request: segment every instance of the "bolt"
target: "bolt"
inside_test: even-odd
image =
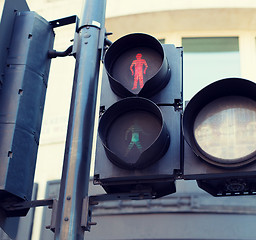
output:
[[[97,225],[97,223],[95,222],[88,222],[89,227],[90,226]]]
[[[90,38],[91,36],[91,34],[87,33],[85,33],[84,36],[84,38]]]
[[[69,221],[69,219],[70,218],[66,217],[65,216],[64,221]]]

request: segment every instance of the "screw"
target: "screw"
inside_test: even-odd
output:
[[[88,222],[89,227],[90,226],[97,225],[97,223],[95,222]]]

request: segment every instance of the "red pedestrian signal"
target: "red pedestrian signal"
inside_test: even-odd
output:
[[[132,90],[133,90],[137,89],[138,83],[139,80],[139,85],[140,89],[142,89],[144,85],[143,77],[146,73],[146,71],[148,67],[147,63],[145,59],[142,59],[142,54],[140,53],[139,52],[136,56],[136,60],[133,60],[133,61],[130,67],[131,73],[132,71],[132,76],[134,76],[134,82]],[[133,69],[134,67],[134,71]]]
[[[122,97],[135,96],[150,97],[154,95],[166,86],[170,79],[170,74],[171,70],[169,67],[165,52],[161,44],[154,38],[146,34],[130,34],[119,39],[110,47],[106,54],[104,62],[109,78],[111,88],[117,96]]]

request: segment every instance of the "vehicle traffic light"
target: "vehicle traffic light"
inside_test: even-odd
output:
[[[54,35],[52,28],[47,21],[34,12],[27,11],[23,12],[16,11],[16,15],[14,23],[13,30],[4,71],[2,88],[0,90],[0,188],[0,207],[7,203],[16,203],[22,201],[31,200],[36,160],[44,106],[50,62],[47,51],[52,50],[53,45]]]
[[[185,109],[183,117],[183,132],[185,140],[184,145],[184,179],[189,179],[197,180],[198,186],[214,196],[252,195],[256,193],[256,93],[256,84],[248,80],[237,78],[230,78],[217,81],[209,85],[200,91],[190,100]]]
[[[102,185],[106,192],[115,194],[124,193],[131,193],[133,197],[143,193],[148,193],[154,197],[158,197],[175,192],[175,179],[180,172],[180,159],[181,151],[180,147],[181,129],[180,125],[182,104],[182,49],[171,45],[163,45],[155,38],[146,34],[137,33],[127,35],[119,39],[110,46],[105,55],[104,61],[105,69],[103,73],[101,103],[102,116],[99,122],[95,166],[94,183]]]

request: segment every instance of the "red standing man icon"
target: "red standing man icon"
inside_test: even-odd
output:
[[[133,60],[132,65],[131,63],[130,69],[134,78],[134,84],[132,90],[136,89],[137,87],[138,81],[139,79],[140,88],[143,88],[144,85],[143,80],[143,74],[146,74],[146,71],[148,67],[147,63],[145,59],[142,59],[142,54],[140,53],[139,52],[136,56],[136,60]],[[134,73],[133,67],[134,66],[135,71]],[[144,67],[144,72],[143,69],[143,65]]]

